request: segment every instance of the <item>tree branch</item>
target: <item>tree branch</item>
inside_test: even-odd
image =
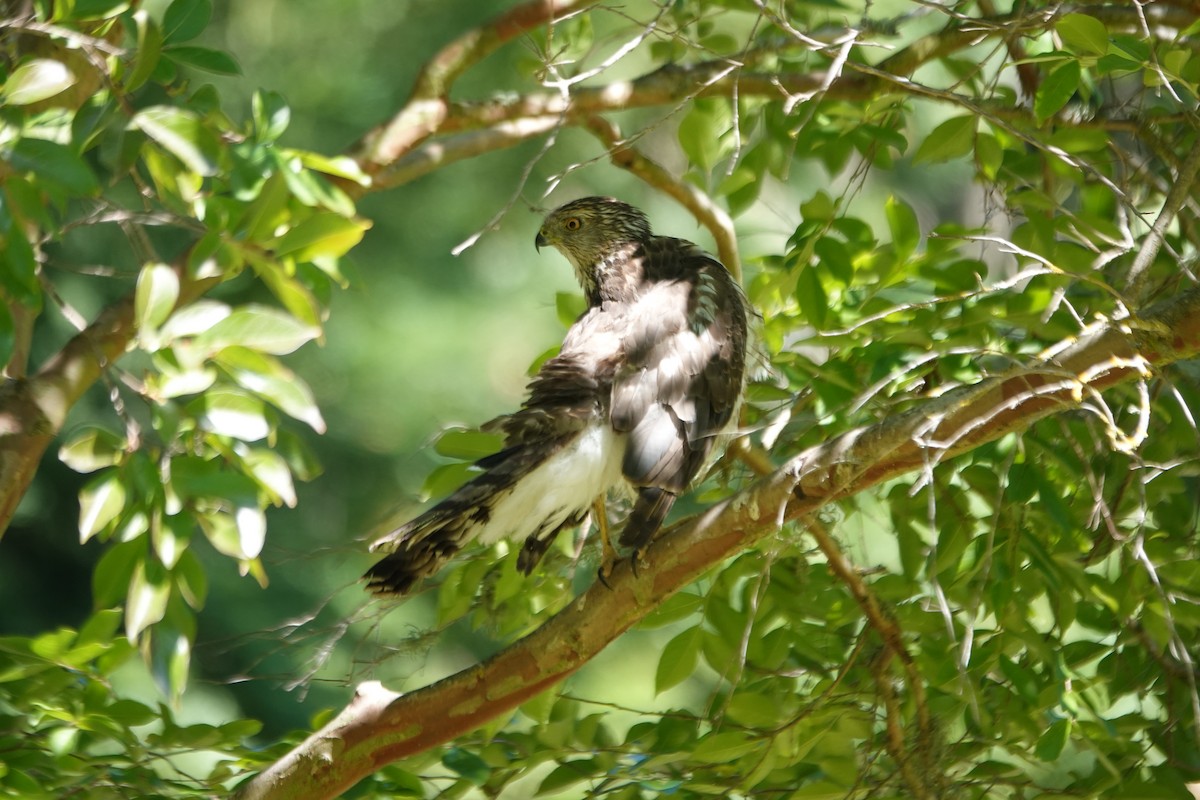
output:
[[[1093,328],[1064,350],[1036,365],[952,391],[873,426],[852,431],[800,454],[775,472],[701,514],[674,525],[652,544],[645,557],[655,568],[633,575],[627,560],[618,564],[609,578],[611,588],[597,583],[539,629],[482,663],[405,696],[380,695],[377,687],[366,686],[344,712],[281,760],[242,785],[234,795],[239,800],[313,800],[337,795],[381,766],[441,744],[515,708],[569,676],[658,605],[717,564],[776,532],[784,522],[809,514],[828,503],[1025,428],[1050,415],[1079,406],[1084,397],[1200,352],[1200,289],[1193,289],[1156,308],[1134,324],[1111,323]],[[359,696],[379,696],[362,711]]]
[[[592,0],[530,0],[467,32],[444,47],[421,68],[405,106],[387,122],[368,132],[352,150],[351,155],[367,173],[373,175],[409,152],[422,141],[437,132],[449,115],[451,104],[448,97],[452,84],[462,73],[510,40],[529,31],[560,19],[581,8],[591,4]]]

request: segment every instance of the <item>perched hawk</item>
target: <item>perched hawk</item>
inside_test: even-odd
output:
[[[559,354],[546,362],[528,386],[529,396],[519,411],[496,422],[505,437],[503,450],[476,463],[483,472],[434,507],[381,539],[372,547],[389,553],[364,576],[377,593],[406,594],[423,577],[432,575],[472,540],[488,544],[503,537],[524,542],[517,566],[528,575],[560,530],[581,524],[610,490],[625,488],[635,499],[620,542],[640,555],[676,500],[704,467],[718,436],[732,424],[744,382],[748,308],[738,285],[722,265],[690,241],[653,235],[643,212],[612,198],[588,197],[564,205],[547,216],[536,238],[536,246],[553,245],[569,260],[584,291],[588,308],[567,333]]]

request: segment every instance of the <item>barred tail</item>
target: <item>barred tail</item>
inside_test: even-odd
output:
[[[369,591],[381,595],[407,595],[421,579],[434,574],[461,549],[461,545],[442,536],[422,539],[414,539],[395,552],[389,554],[370,568],[364,575]]]

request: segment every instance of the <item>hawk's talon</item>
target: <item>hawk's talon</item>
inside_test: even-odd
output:
[[[612,572],[612,564],[607,564],[601,566],[597,571],[597,578],[601,584],[611,591],[613,588],[608,579]]]

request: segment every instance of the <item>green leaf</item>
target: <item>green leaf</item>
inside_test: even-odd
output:
[[[16,220],[12,220],[0,240],[0,291],[6,292],[10,298],[31,309],[39,309],[41,302],[41,287],[37,275],[37,264],[34,252],[20,225]]]
[[[109,19],[118,15],[128,9],[130,4],[129,0],[74,0],[71,16],[73,20],[82,21],[98,19]]]
[[[1035,754],[1041,761],[1052,762],[1057,761],[1068,742],[1071,730],[1071,720],[1067,718],[1058,720],[1051,724],[1042,734],[1039,738],[1035,748]]]
[[[707,172],[728,151],[729,145],[724,140],[726,135],[732,128],[733,122],[731,108],[725,99],[708,98],[694,100],[690,109],[680,123],[678,131],[679,142],[691,165]]]
[[[492,770],[480,757],[464,749],[453,747],[446,751],[441,758],[442,764],[449,769],[465,778],[475,785],[483,785],[491,775]]]
[[[173,572],[175,583],[179,590],[181,595],[191,608],[198,609],[203,606],[207,596],[207,574],[195,554],[189,550],[184,552]]]
[[[277,503],[281,502],[290,507],[295,507],[297,500],[291,470],[283,457],[271,450],[259,448],[253,448],[241,458],[246,471],[251,477],[274,496]]]
[[[655,692],[660,693],[677,685],[690,677],[696,670],[700,645],[700,626],[694,626],[678,634],[667,643],[660,656],[655,677]]]
[[[256,505],[252,506],[247,505],[236,508],[234,514],[234,521],[237,531],[241,558],[256,558],[260,553],[265,542],[266,528],[266,521],[264,511]]]
[[[194,112],[180,108],[160,105],[146,108],[134,115],[129,125],[142,131],[151,139],[178,158],[188,169],[202,176],[209,177],[217,174],[220,146],[215,134],[206,127],[200,117]]]
[[[166,609],[170,586],[165,572],[159,563],[142,558],[136,563],[130,581],[126,604],[126,637],[132,644],[136,641],[141,632],[162,619]]]
[[[91,480],[80,491],[79,502],[80,506],[79,523],[81,543],[85,543],[95,535],[103,530],[118,517],[124,508],[126,499],[126,490],[118,471],[110,469]]]
[[[139,702],[129,699],[121,699],[104,707],[103,711],[104,715],[126,727],[144,725],[158,719],[158,713],[153,709]]]
[[[174,309],[180,293],[180,283],[176,271],[168,265],[160,263],[151,263],[144,266],[140,272],[135,291],[135,320],[139,329],[153,330],[166,321]]]
[[[816,328],[820,329],[825,327],[829,312],[828,297],[816,269],[806,264],[797,268],[797,281],[794,295],[798,302],[805,319]]]
[[[197,519],[208,540],[217,551],[232,558],[243,559],[247,558],[247,554],[243,551],[241,535],[237,524],[232,515],[222,512],[215,512],[199,515]]]
[[[885,210],[892,239],[892,247],[899,259],[905,259],[914,253],[920,240],[920,228],[917,216],[910,206],[902,200],[890,195],[885,203]]]
[[[155,21],[145,9],[139,9],[133,16],[137,34],[137,41],[132,69],[125,81],[125,90],[131,92],[137,90],[151,77],[159,63],[163,38],[162,32]]]
[[[936,127],[922,142],[913,158],[913,164],[945,162],[965,155],[972,150],[978,119],[971,114],[948,119]]]
[[[227,75],[241,75],[241,69],[235,60],[226,52],[214,49],[196,46],[170,46],[164,49],[163,54],[177,63],[212,73]]]
[[[996,137],[990,134],[981,132],[977,137],[975,151],[976,161],[981,174],[989,180],[996,180],[1003,162],[1004,151]]]
[[[127,595],[127,589],[135,567],[144,557],[146,549],[142,541],[124,542],[110,547],[97,564],[92,577],[93,600],[97,607],[109,607],[117,604]]]
[[[237,384],[271,403],[288,415],[305,423],[321,434],[325,431],[325,423],[309,386],[301,379],[271,356],[241,347],[229,347],[215,356],[215,361],[226,370]]]
[[[176,339],[199,335],[206,332],[222,320],[230,316],[233,310],[227,305],[218,301],[202,299],[193,303],[183,306],[165,322],[159,332],[159,337],[164,345]]]
[[[193,39],[202,33],[208,25],[212,16],[212,7],[211,0],[174,0],[163,15],[163,26],[166,42],[177,43]]]
[[[1078,61],[1070,60],[1050,73],[1039,87],[1034,105],[1035,115],[1040,123],[1052,116],[1062,109],[1080,87],[1081,68]]]
[[[275,355],[283,355],[292,352],[321,333],[319,328],[309,325],[282,311],[270,307],[251,304],[234,310],[195,338],[194,345],[205,352],[215,353],[227,347],[238,346]]]
[[[73,72],[62,62],[51,59],[34,59],[20,65],[11,73],[0,91],[0,103],[11,105],[29,105],[55,96],[75,84],[77,79]]]
[[[557,317],[560,323],[565,327],[570,327],[586,310],[586,300],[580,292],[557,292],[555,297]]]
[[[163,518],[151,525],[151,542],[155,553],[166,568],[171,569],[176,565],[186,549],[190,540],[193,526],[192,521],[183,515],[174,515]]]
[[[282,96],[275,92],[261,89],[255,91],[252,97],[252,117],[254,124],[255,137],[258,142],[265,144],[274,142],[284,133],[290,121],[290,110]]]
[[[764,741],[751,737],[745,733],[738,731],[724,731],[710,734],[701,739],[696,745],[691,757],[696,761],[703,763],[726,763],[734,760],[765,745]]]
[[[450,428],[440,434],[434,446],[436,452],[447,457],[461,460],[474,461],[499,451],[504,444],[504,435],[465,428]]]
[[[339,257],[356,245],[370,226],[369,222],[355,218],[348,218],[332,212],[317,212],[290,230],[279,239],[275,247],[277,257],[290,256],[300,261],[310,261],[319,256]]]
[[[126,456],[126,442],[120,437],[102,428],[85,428],[75,435],[59,449],[59,459],[73,470],[82,473],[89,473],[106,467],[118,465]]]
[[[21,138],[12,148],[7,157],[15,171],[32,173],[39,182],[54,184],[71,194],[80,195],[89,195],[97,193],[100,187],[95,175],[82,158],[69,148],[58,143],[36,138]]]
[[[180,456],[172,459],[170,469],[170,488],[184,501],[198,498],[223,500],[230,506],[252,504],[257,496],[257,486],[248,476],[224,468],[217,459],[207,460],[192,456]]]
[[[560,792],[566,788],[594,776],[597,771],[597,764],[595,759],[576,759],[561,764],[553,769],[540,783],[535,794],[539,795]]]
[[[229,387],[216,387],[208,391],[190,405],[188,409],[197,414],[198,421],[205,430],[247,442],[257,441],[266,438],[271,431],[271,426],[266,418],[263,402],[258,398]]]
[[[1055,24],[1055,29],[1065,44],[1075,52],[1085,55],[1102,56],[1109,51],[1109,40],[1107,27],[1099,19],[1080,13],[1071,13],[1063,16]]]

